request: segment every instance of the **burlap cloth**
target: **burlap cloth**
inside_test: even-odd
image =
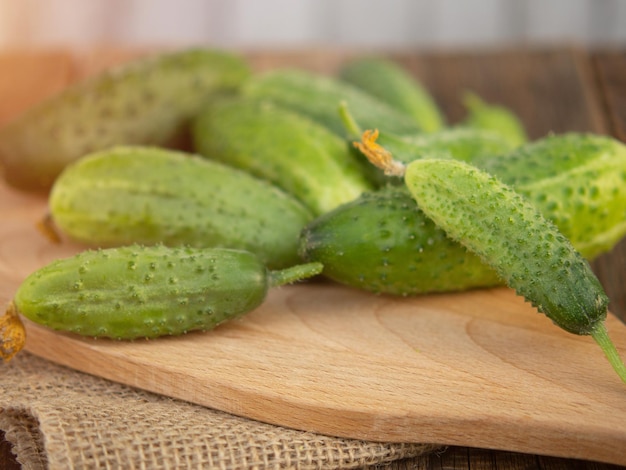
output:
[[[359,468],[389,463],[394,460],[421,455],[434,450],[435,446],[423,444],[391,444],[336,438],[269,425],[129,387],[75,371],[23,352],[6,364],[0,364],[0,425],[24,469],[80,469],[84,468],[163,469],[184,468],[253,469],[276,469],[280,468],[323,469]]]

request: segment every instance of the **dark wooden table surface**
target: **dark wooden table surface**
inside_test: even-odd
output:
[[[413,72],[431,91],[451,123],[460,120],[464,114],[460,96],[466,90],[472,90],[488,100],[508,106],[521,117],[532,140],[550,132],[587,131],[612,135],[626,143],[626,51],[608,49],[591,51],[570,47],[544,49],[488,50],[477,52],[404,52],[391,55]],[[59,90],[69,82],[129,57],[116,51],[100,51],[96,58],[85,61],[78,68],[68,62],[67,56],[61,52],[44,51],[36,54],[0,53],[0,125],[29,105]],[[533,469],[578,469],[615,470],[625,468],[596,462],[532,455],[485,449],[450,447],[441,452],[396,462],[382,468],[389,469],[505,469],[510,470]],[[626,238],[609,253],[594,261],[592,265],[611,299],[611,311],[626,321]],[[259,70],[287,63],[330,73],[342,58],[343,54],[322,52],[300,53],[249,53],[250,58]],[[0,430],[0,469],[11,470],[21,468],[15,461],[8,443]],[[8,70],[20,73],[18,82],[8,76]],[[44,81],[41,71],[46,70]]]

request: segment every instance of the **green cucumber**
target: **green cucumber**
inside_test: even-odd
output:
[[[419,81],[394,61],[378,57],[361,57],[350,60],[341,66],[339,72],[339,78],[359,88],[404,113],[412,117],[418,128],[427,133],[439,131],[445,127],[445,120],[433,97]]]
[[[302,230],[300,244],[300,256],[307,261],[320,261],[324,266],[324,276],[342,284],[372,292],[406,296],[426,293],[455,291],[502,284],[500,278],[476,256],[470,253],[461,245],[453,241],[421,211],[404,185],[390,185],[364,194],[358,198],[316,218]]]
[[[193,140],[196,151],[207,158],[219,161],[246,171],[260,178],[268,180],[300,200],[317,216],[357,197],[373,187],[362,172],[362,164],[358,163],[345,140],[336,135],[320,124],[304,116],[270,102],[239,97],[217,101],[197,117],[193,126]]]
[[[420,159],[405,165],[393,161],[390,154],[379,153],[371,159],[372,163],[390,173],[403,177],[405,183],[421,210],[454,240],[460,243],[494,269],[507,284],[559,327],[568,332],[579,335],[590,335],[600,346],[619,377],[626,383],[626,368],[608,335],[604,322],[607,315],[609,299],[588,263],[554,225],[542,215],[532,203],[490,174],[465,162],[448,159]]]
[[[307,116],[328,128],[341,137],[345,136],[344,126],[338,111],[341,102],[347,102],[356,118],[363,126],[372,127],[384,122],[384,130],[399,134],[414,134],[420,130],[411,117],[356,87],[333,77],[295,69],[277,69],[251,77],[242,87],[242,94],[259,99],[268,100]]]
[[[57,179],[50,193],[49,208],[52,219],[57,228],[71,238],[92,246],[107,247],[138,243],[145,244],[188,245],[196,247],[218,246],[253,251],[269,268],[281,268],[297,263],[298,235],[303,226],[312,219],[312,213],[294,198],[267,182],[231,167],[182,152],[152,147],[126,146],[93,153],[68,166]]]
[[[0,130],[0,166],[9,185],[28,190],[48,190],[57,176],[67,164],[89,153],[118,145],[142,145],[169,146],[179,141],[186,132],[189,119],[205,106],[215,93],[236,90],[250,74],[249,68],[242,58],[231,53],[207,49],[190,49],[137,59],[75,84],[32,108]]]
[[[318,263],[296,265],[281,271],[269,271],[255,255],[246,251],[220,248],[204,248],[152,246],[127,246],[100,250],[88,250],[72,257],[54,261],[29,275],[19,287],[9,308],[35,322],[50,328],[90,337],[104,337],[125,340],[183,334],[195,330],[209,330],[226,321],[248,313],[263,302],[270,288],[314,276],[322,269]]]

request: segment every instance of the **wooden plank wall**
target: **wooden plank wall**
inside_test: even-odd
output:
[[[322,46],[377,48],[411,48],[472,47],[494,45],[513,45],[559,41],[589,45],[612,43],[626,43],[626,2],[619,0],[292,0],[181,0],[91,0],[87,2],[74,0],[0,0],[0,47],[33,46],[47,45],[82,48],[105,44],[114,44],[128,47],[146,45],[183,45],[199,43],[230,47],[280,48]]]

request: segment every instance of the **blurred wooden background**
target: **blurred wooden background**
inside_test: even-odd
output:
[[[626,1],[622,0],[262,0],[0,0],[0,48],[55,46],[79,48],[92,48],[99,45],[140,46],[184,46],[198,43],[237,48],[298,48],[316,46],[324,47],[333,46],[359,48],[472,48],[495,45],[502,46],[569,42],[585,46],[626,45]]]

